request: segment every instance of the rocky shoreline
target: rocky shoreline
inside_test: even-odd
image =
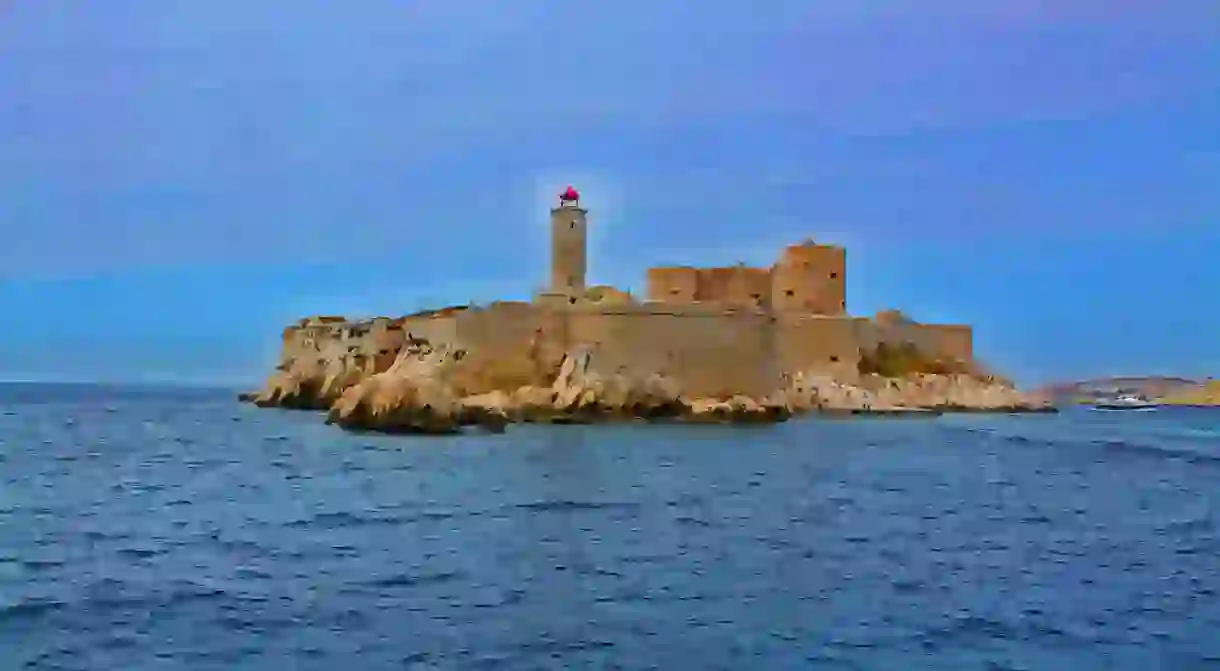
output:
[[[519,370],[508,376],[502,369],[511,362],[481,360],[464,350],[417,339],[405,345],[382,371],[345,360],[284,361],[260,391],[242,394],[240,399],[260,407],[326,411],[327,422],[348,430],[402,434],[447,435],[471,428],[500,433],[510,424],[529,423],[561,424],[633,421],[727,424],[778,423],[800,414],[816,413],[834,416],[932,416],[948,413],[1007,413],[1056,412],[1055,406],[1022,393],[1005,381],[981,375],[913,375],[895,379],[866,374],[849,384],[826,375],[798,373],[780,376],[774,392],[761,398],[729,393],[697,398],[685,394],[681,382],[657,371],[644,376],[605,364],[596,347],[577,347],[565,353],[557,366]]]

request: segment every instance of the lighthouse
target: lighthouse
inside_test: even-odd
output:
[[[559,196],[559,204],[551,210],[551,273],[549,293],[568,297],[570,302],[583,296],[586,286],[587,260],[587,210],[581,207],[579,191],[569,185]]]

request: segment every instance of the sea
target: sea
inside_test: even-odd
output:
[[[0,385],[0,670],[267,669],[1031,669],[1220,670],[1220,413],[1211,411],[1102,412],[1082,410],[1039,416],[970,415],[899,419],[801,419],[774,426],[520,426],[498,435],[429,438],[350,434],[326,425],[317,413],[257,409],[237,402],[229,390],[38,384]]]

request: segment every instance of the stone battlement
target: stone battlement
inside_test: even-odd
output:
[[[715,303],[831,315],[846,315],[846,253],[844,248],[808,241],[785,248],[772,267],[761,268],[742,265],[722,267],[661,266],[649,268],[647,272],[647,296],[649,300],[671,303]]]

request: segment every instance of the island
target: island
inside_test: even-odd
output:
[[[1193,407],[1207,407],[1211,408],[1220,407],[1220,381],[1208,379],[1200,382],[1193,386],[1159,398],[1158,403],[1168,406]]]
[[[402,316],[356,320],[326,316],[307,317],[283,329],[280,361],[261,389],[241,397],[259,406],[327,411],[328,421],[347,429],[446,435],[472,425],[498,431],[516,422],[565,423],[616,420],[715,422],[779,422],[801,412],[852,414],[933,414],[945,412],[1054,412],[1053,404],[1018,391],[1011,382],[988,371],[973,355],[973,328],[964,324],[922,324],[893,309],[868,317],[850,316],[846,305],[846,249],[809,240],[786,247],[772,267],[654,267],[647,270],[645,299],[609,286],[586,286],[588,215],[575,188],[567,188],[550,214],[551,252],[549,285],[530,300],[446,307]]]

